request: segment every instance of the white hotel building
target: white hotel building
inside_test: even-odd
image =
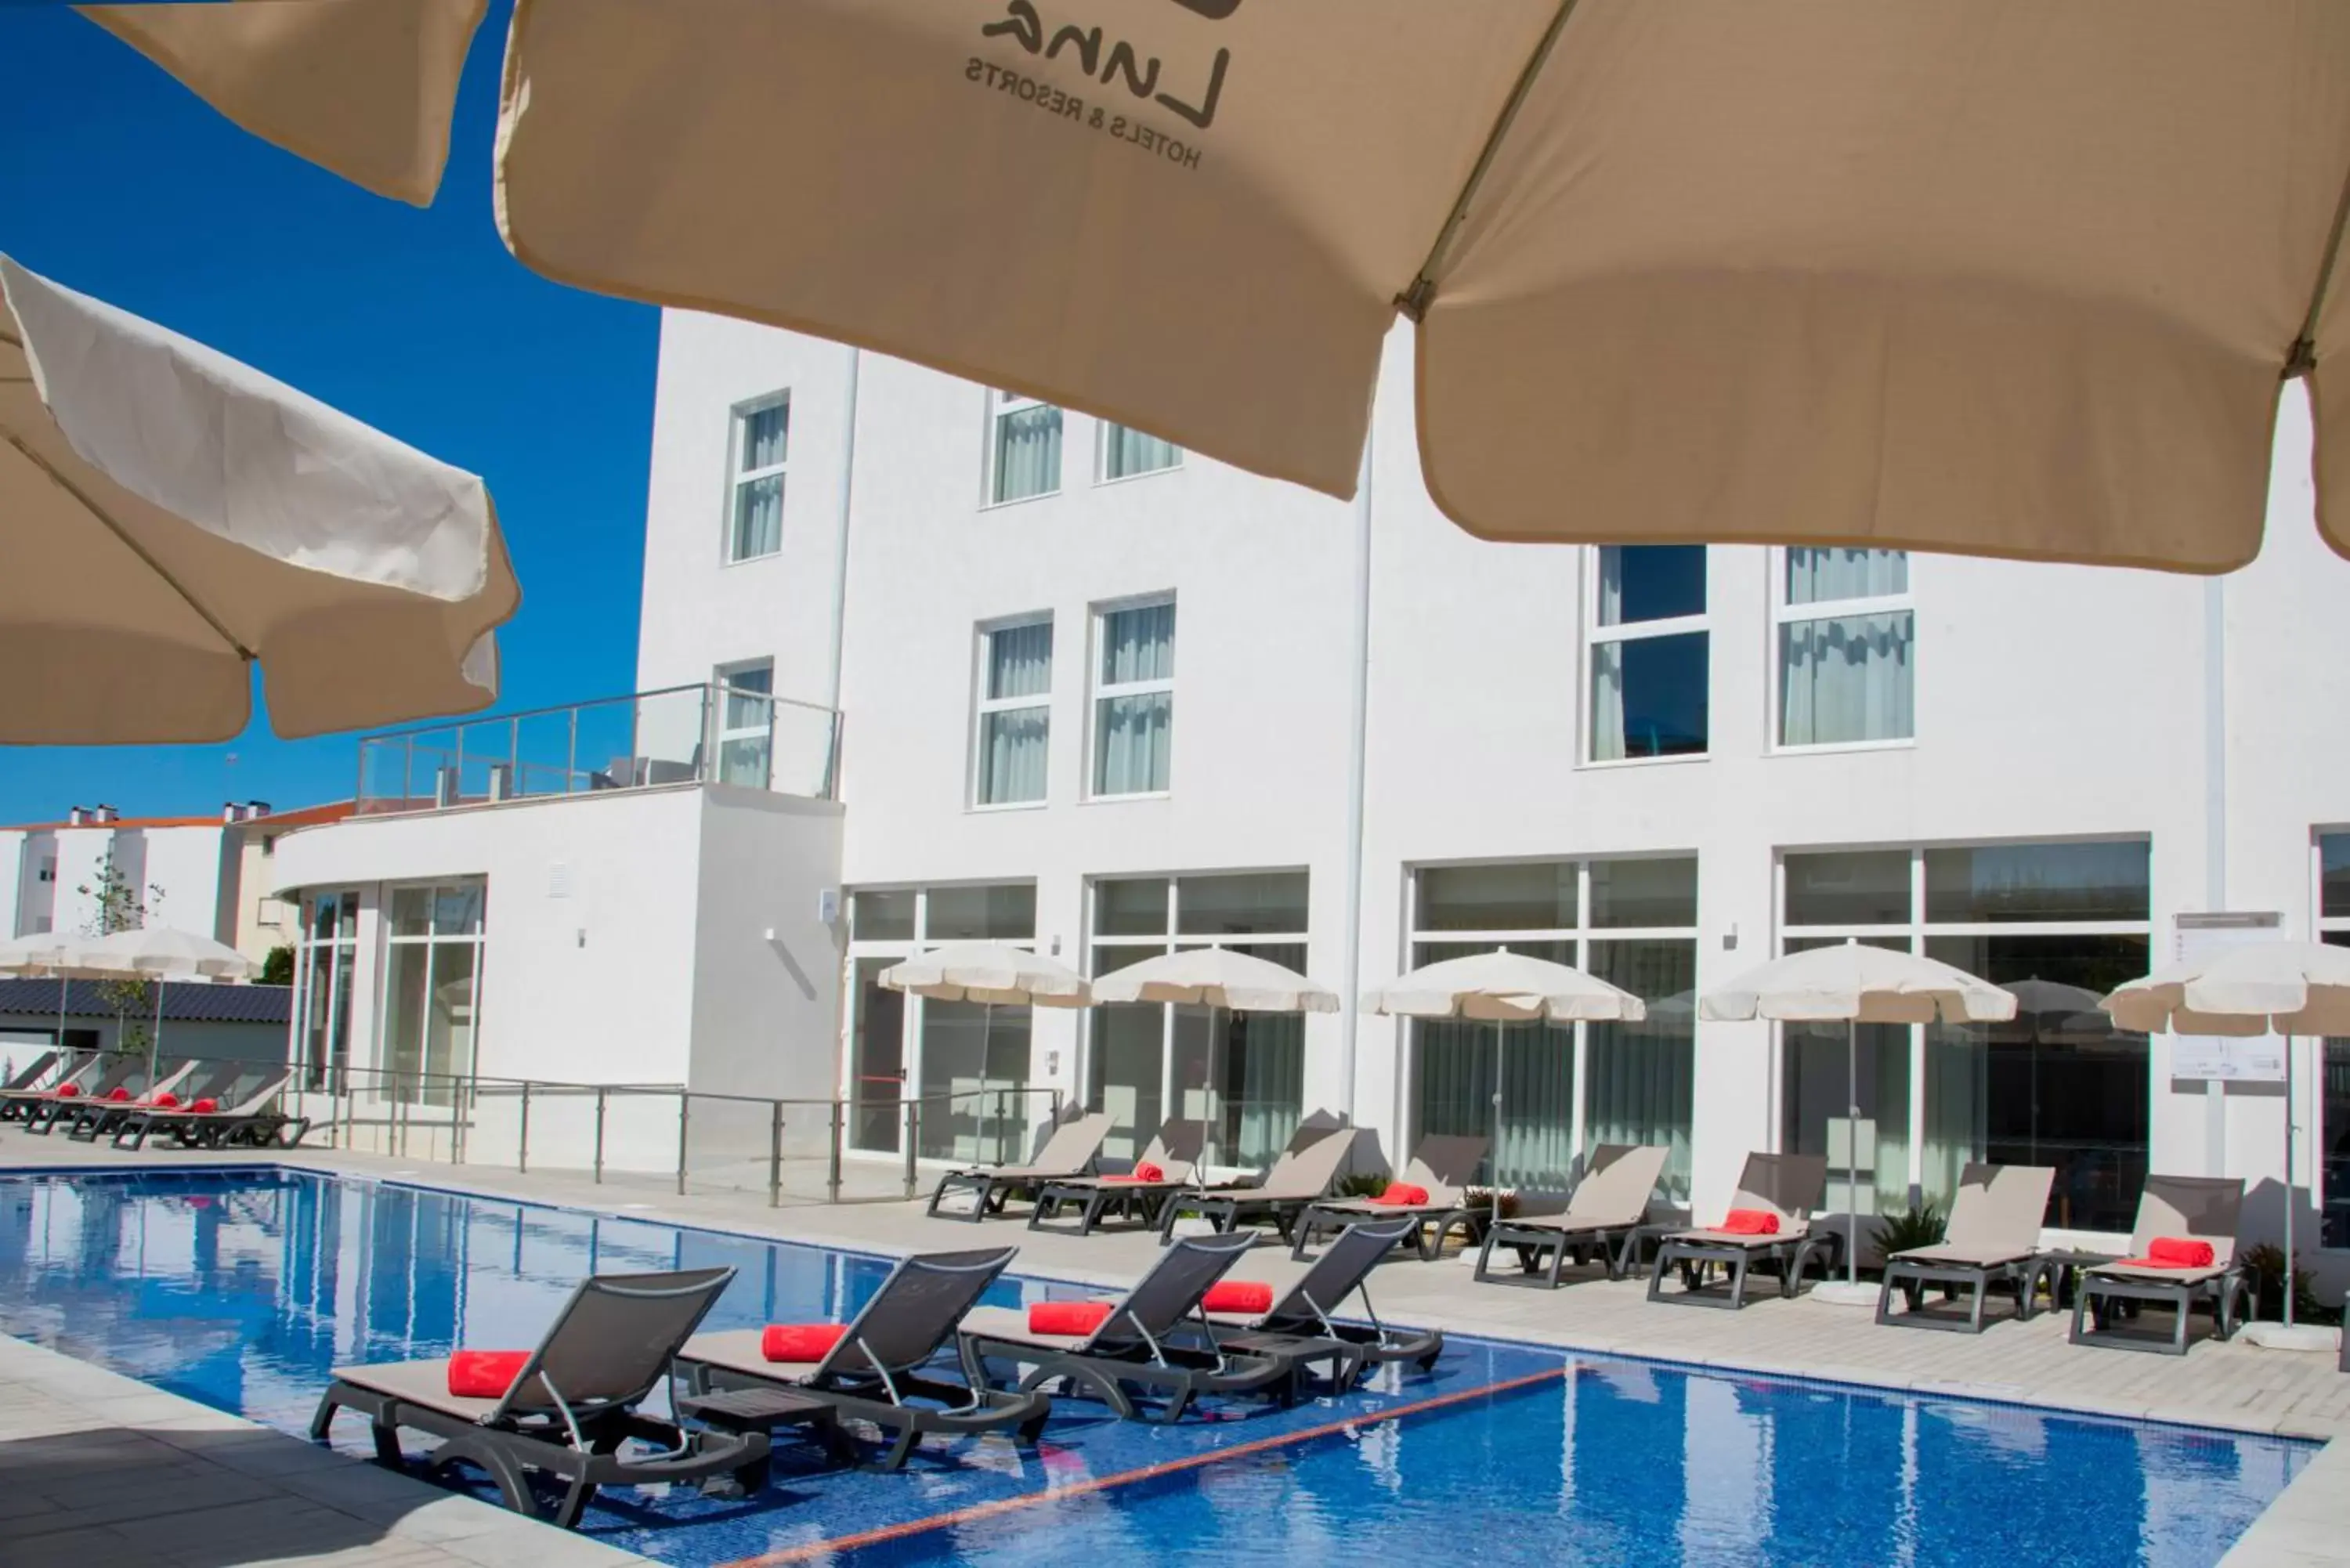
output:
[[[1512,1030],[1501,1047],[1500,1179],[1555,1190],[1598,1141],[1669,1141],[1671,1194],[1719,1208],[1749,1149],[1848,1150],[1844,1033],[1696,1022],[1691,995],[1798,943],[1851,938],[1918,949],[2002,982],[2040,981],[2013,1026],[1862,1031],[1862,1211],[1946,1196],[1972,1158],[2055,1164],[2054,1233],[2125,1231],[2146,1170],[2241,1172],[2253,1183],[2252,1226],[2274,1229],[2284,1172],[2278,1087],[2174,1075],[2174,1044],[2108,1030],[2082,1000],[2170,956],[2194,915],[2264,912],[2291,936],[2350,926],[2350,570],[2314,532],[2306,413],[2295,394],[2282,414],[2266,555],[2224,582],[2122,570],[1755,547],[1579,548],[1481,544],[1440,516],[1423,489],[1413,440],[1410,338],[1390,342],[1362,501],[1345,504],[1194,458],[1119,428],[798,335],[671,311],[660,355],[638,686],[766,691],[806,708],[683,692],[683,733],[654,745],[649,698],[629,742],[571,744],[551,799],[515,764],[420,784],[417,763],[374,753],[357,819],[286,836],[276,866],[308,909],[303,1053],[490,1075],[871,1099],[1048,1085],[1116,1113],[1127,1154],[1176,1107],[1217,1117],[1236,1160],[1259,1160],[1317,1107],[1376,1128],[1390,1158],[1426,1131],[1487,1129],[1497,1068],[1492,1032],[1342,1014],[1232,1022],[1209,1084],[1206,1016],[1156,1007],[983,1014],[879,990],[878,971],[926,942],[983,935],[1028,943],[1095,973],[1186,941],[1244,944],[1352,995],[1424,959],[1500,943],[1577,962],[1648,998],[1648,1024]],[[2350,1045],[2304,1051],[2297,1188],[2350,1250]],[[905,1122],[887,1110],[853,1118],[861,1148],[896,1158]],[[954,1117],[923,1123],[922,1155],[956,1152]],[[452,983],[466,991],[463,1017],[432,1010]]]

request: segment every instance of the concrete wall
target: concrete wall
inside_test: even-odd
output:
[[[144,889],[160,888],[162,892],[143,891],[149,909],[147,924],[168,927],[224,940],[234,929],[223,923],[224,888],[233,909],[237,868],[234,836],[215,826],[154,827],[139,830],[144,844]]]

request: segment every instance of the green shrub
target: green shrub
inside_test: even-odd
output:
[[[1392,1179],[1385,1174],[1357,1172],[1341,1178],[1334,1190],[1336,1197],[1348,1199],[1375,1198],[1383,1192]]]
[[[2271,1321],[2281,1321],[2282,1314],[2282,1281],[2284,1263],[2282,1250],[2273,1243],[2262,1243],[2244,1249],[2239,1259],[2253,1279],[2259,1298],[2257,1317]],[[2342,1321],[2339,1307],[2324,1304],[2314,1293],[2310,1271],[2296,1266],[2293,1272],[2295,1319],[2300,1322],[2332,1325]]]
[[[1872,1234],[1881,1255],[1889,1256],[1897,1252],[1939,1243],[1944,1237],[1946,1217],[1938,1206],[1929,1202],[1912,1208],[1905,1212],[1885,1216],[1877,1221]]]

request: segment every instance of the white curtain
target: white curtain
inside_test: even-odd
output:
[[[1914,614],[1900,611],[1876,615],[1824,618],[1786,624],[1782,628],[1782,744],[1797,745],[1906,739],[1914,734]]]
[[[739,480],[735,491],[733,559],[744,559],[774,553],[779,548],[785,476],[770,472],[762,478]],[[737,473],[749,474],[779,467],[787,460],[789,402],[781,402],[744,413],[741,419]]]
[[[1910,1030],[1907,1025],[1862,1024],[1857,1036],[1858,1100],[1866,1127],[1860,1149],[1860,1214],[1879,1215],[1904,1211],[1908,1206],[1908,1165]],[[1829,1156],[1827,1210],[1841,1212],[1847,1208],[1846,1145],[1830,1134],[1847,1119],[1853,1061],[1847,1025],[1841,1023],[1788,1023],[1783,1029],[1785,1148],[1790,1152]],[[1930,1151],[1926,1190],[1934,1191]]]
[[[1897,595],[1908,592],[1908,556],[1906,551],[1792,547],[1786,551],[1787,603],[1796,605]]]
[[[1173,443],[1112,422],[1104,426],[1104,478],[1114,480],[1154,472],[1174,466],[1181,450]]]
[[[1573,1153],[1575,1038],[1572,1025],[1511,1023],[1500,1028],[1490,1023],[1432,1021],[1418,1024],[1417,1072],[1419,1134],[1493,1137],[1497,1048],[1503,1098],[1498,1141],[1477,1170],[1478,1180],[1539,1189],[1563,1190],[1570,1184]]]
[[[1591,757],[1596,761],[1619,760],[1625,756],[1623,644],[1612,641],[1591,644]],[[1598,551],[1597,625],[1621,625],[1623,550],[1608,545]]]
[[[996,415],[993,500],[1002,503],[1055,492],[1060,485],[1063,416],[1059,407],[1037,404],[1001,412]]]
[[[1095,794],[1108,794],[1157,792],[1168,789],[1171,750],[1171,691],[1102,696],[1097,709]],[[1173,678],[1175,653],[1175,605],[1167,603],[1114,612],[1105,617],[1099,680],[1105,688]]]
[[[1684,1201],[1688,1194],[1694,1075],[1693,1019],[1689,1012],[1657,1010],[1650,1019],[1638,1023],[1593,1023],[1586,1026],[1585,1149],[1608,1143],[1663,1146],[1669,1151],[1660,1188]],[[1652,1006],[1695,987],[1695,942],[1686,940],[1596,940],[1589,945],[1589,970],[1595,974],[1639,996]]]
[[[1049,732],[1049,704],[1040,703],[988,711],[983,716],[978,798],[983,805],[1033,802],[1045,798]],[[1047,696],[1052,683],[1053,626],[1049,621],[998,629],[989,634],[985,694],[990,701]]]

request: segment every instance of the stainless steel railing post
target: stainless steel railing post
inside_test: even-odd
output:
[[[676,1177],[676,1192],[682,1197],[686,1190],[690,1105],[691,1094],[681,1090],[680,1094],[677,1172]]]
[[[917,1155],[919,1134],[919,1099],[906,1101],[903,1169],[903,1197],[910,1200],[916,1197],[918,1189]]]
[[[593,1181],[601,1184],[604,1155],[606,1112],[608,1089],[598,1085],[597,1093],[594,1150],[593,1155]]]
[[[836,1204],[839,1201],[842,1173],[843,1147],[846,1124],[845,1103],[837,1099],[832,1102],[830,1116],[831,1126],[828,1153],[827,1185],[827,1202]]]
[[[525,1079],[522,1083],[520,1103],[518,1138],[518,1172],[526,1174],[531,1097],[531,1081]]]
[[[769,1165],[769,1203],[771,1208],[780,1207],[781,1170],[784,1125],[783,1103],[779,1100],[771,1104]]]

